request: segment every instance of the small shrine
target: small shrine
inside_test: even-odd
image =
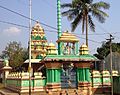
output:
[[[64,31],[66,32],[63,32],[59,39],[58,38],[57,43],[61,42],[62,44],[61,51],[61,55],[78,55],[78,44],[79,40],[75,35],[68,32],[69,31]]]

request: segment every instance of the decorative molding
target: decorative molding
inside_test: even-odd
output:
[[[80,63],[82,62],[78,63],[74,63],[75,67],[80,68],[90,68],[91,64],[91,62],[86,62]]]
[[[46,68],[49,69],[59,69],[60,68],[62,64],[57,62],[55,62],[51,63],[53,62],[47,63],[49,62],[45,63]]]

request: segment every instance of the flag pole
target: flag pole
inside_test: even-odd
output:
[[[29,0],[29,65],[28,69],[29,73],[29,95],[31,95],[31,16],[32,18],[31,12],[32,4],[32,0]]]

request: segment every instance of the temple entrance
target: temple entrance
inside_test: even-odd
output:
[[[67,88],[77,88],[77,83],[76,74],[76,70],[74,66],[69,63],[65,64],[64,63],[62,67],[61,80],[61,87],[62,89]]]

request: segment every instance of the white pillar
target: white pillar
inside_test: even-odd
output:
[[[8,76],[10,70],[12,69],[9,65],[9,64],[8,60],[4,60],[5,65],[2,69],[3,73],[3,81],[5,88],[6,86],[6,80]]]

